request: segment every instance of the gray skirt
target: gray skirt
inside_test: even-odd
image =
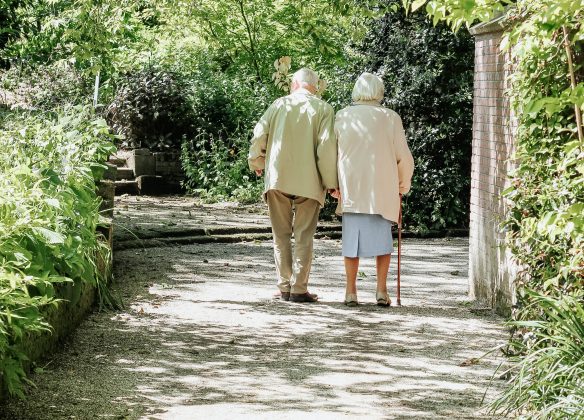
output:
[[[393,242],[391,229],[392,223],[379,215],[355,213],[343,213],[342,222],[342,254],[346,257],[370,257],[391,254],[393,251]]]

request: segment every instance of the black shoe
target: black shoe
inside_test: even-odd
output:
[[[307,303],[317,302],[318,300],[318,296],[307,292],[302,294],[297,294],[291,293],[290,296],[290,301],[292,302]]]
[[[284,301],[289,301],[290,299],[290,292],[281,292],[281,291],[274,294],[274,299],[280,299]]]

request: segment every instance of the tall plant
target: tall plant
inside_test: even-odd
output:
[[[25,357],[19,346],[23,338],[28,335],[51,329],[43,318],[42,307],[59,302],[56,286],[65,283],[81,284],[88,283],[96,286],[103,303],[107,303],[108,296],[105,285],[105,274],[98,269],[98,259],[107,260],[108,246],[97,239],[96,228],[99,222],[99,201],[96,195],[95,180],[101,177],[104,169],[103,163],[114,149],[108,127],[103,120],[95,119],[91,111],[75,107],[56,118],[27,115],[9,120],[0,134],[0,257],[0,382],[6,383],[9,393],[22,396],[22,383],[26,377],[22,367]]]

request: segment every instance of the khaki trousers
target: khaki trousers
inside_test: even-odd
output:
[[[287,194],[277,190],[269,190],[266,194],[273,234],[275,263],[278,279],[278,287],[280,291],[301,294],[306,293],[313,255],[313,242],[321,204],[316,200]],[[294,256],[292,250],[292,234],[294,234]]]

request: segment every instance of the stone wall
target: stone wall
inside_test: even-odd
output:
[[[504,244],[504,234],[500,224],[505,218],[507,206],[501,192],[509,185],[507,176],[512,167],[513,137],[514,125],[509,102],[505,95],[509,64],[508,54],[499,50],[503,29],[499,19],[487,24],[477,25],[470,30],[475,37],[475,55],[473,129],[470,220],[469,281],[470,296],[483,304],[496,309],[500,314],[509,314],[514,298],[512,283],[514,267],[510,259],[510,255]]]
[[[185,176],[182,167],[179,152],[154,152],[153,154],[155,158],[156,166],[156,175],[161,176],[168,181],[177,183],[183,180]]]

